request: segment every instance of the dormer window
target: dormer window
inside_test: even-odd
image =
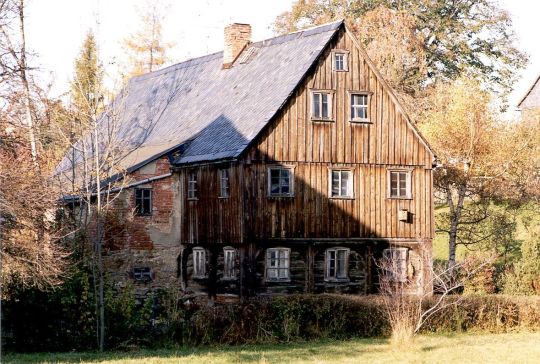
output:
[[[336,71],[348,71],[348,51],[345,51],[337,50],[333,52],[333,70]]]

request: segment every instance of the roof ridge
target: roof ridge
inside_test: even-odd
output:
[[[290,36],[295,35],[301,36],[304,35],[309,36],[319,34],[321,32],[336,28],[344,22],[343,18],[341,20],[335,21],[312,27],[281,35],[250,43],[248,46],[268,46],[283,43],[278,41],[281,40],[288,41],[296,38]],[[147,79],[152,77],[161,75],[171,71],[189,67],[199,65],[203,62],[215,59],[219,55],[223,53],[223,50],[220,51],[188,59],[161,69],[147,73],[131,78],[129,82],[134,82]],[[315,31],[320,30],[320,32]]]

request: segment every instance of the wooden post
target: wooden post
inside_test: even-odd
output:
[[[208,287],[207,285],[208,291],[208,297],[211,303],[216,299],[217,293],[217,258],[218,252],[215,246],[212,244],[208,250],[209,254],[209,258],[208,260],[209,264]]]
[[[315,247],[310,244],[307,246],[306,253],[306,287],[305,289],[306,293],[313,293],[314,291],[314,264],[316,251]]]
[[[373,281],[373,250],[371,245],[367,245],[366,258],[366,266],[367,273],[366,282],[365,293],[367,294],[372,293],[374,292]]]
[[[188,258],[192,251],[192,249],[191,245],[188,245],[187,247],[182,250],[180,260],[180,268],[179,266],[180,272],[181,288],[184,292],[187,289],[188,285],[187,268]]]

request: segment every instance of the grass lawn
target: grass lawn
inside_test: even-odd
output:
[[[3,358],[3,363],[99,363],[116,364],[139,363],[157,364],[188,363],[193,364],[202,363],[206,364],[215,363],[392,363],[540,363],[540,333],[489,334],[477,335],[468,334],[448,335],[420,335],[411,346],[399,349],[392,348],[385,339],[357,339],[345,341],[317,341],[291,344],[212,347],[172,350],[96,353],[51,353],[8,355]]]

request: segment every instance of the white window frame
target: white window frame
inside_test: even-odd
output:
[[[277,165],[268,167],[267,172],[267,189],[268,197],[294,197],[294,166],[287,166]],[[281,174],[283,170],[287,170],[289,173],[289,192],[285,193],[281,192],[281,186],[282,188],[281,182],[282,178]],[[279,193],[272,193],[272,171],[280,170],[279,183]]]
[[[388,182],[387,185],[387,194],[388,198],[393,199],[412,199],[412,170],[408,169],[389,169],[387,175]],[[392,175],[396,173],[398,177],[397,194],[392,192],[395,191],[397,190],[392,188]],[[405,195],[401,195],[401,182],[405,182]],[[401,178],[401,174],[405,174],[405,180],[403,181]]]
[[[193,277],[196,278],[205,278],[206,276],[206,251],[204,248],[196,247],[198,248],[193,248],[192,255],[193,253]]]
[[[333,100],[334,90],[311,90],[310,97],[310,112],[311,120],[316,121],[334,121],[333,112]],[[323,99],[322,95],[327,95],[327,104],[328,116],[326,117],[322,116],[322,111]],[[319,106],[320,115],[315,115],[314,112],[315,99],[315,95],[320,95]]]
[[[236,277],[236,249],[232,247],[224,247],[223,251],[224,253],[224,261],[223,278],[226,279],[235,279]]]
[[[195,171],[191,171],[189,172],[188,173],[188,191],[187,189],[188,196],[188,200],[196,200],[198,199],[197,195],[198,189],[198,179],[197,172]]]
[[[354,199],[354,169],[348,168],[341,168],[338,167],[334,168],[330,168],[328,176],[329,180],[329,197],[333,199]],[[333,195],[333,172],[340,172],[339,179],[339,188],[340,194],[336,195]],[[341,192],[342,182],[342,177],[341,173],[345,172],[349,174],[349,178],[347,182],[347,194],[342,196]]]
[[[370,121],[369,115],[370,109],[370,100],[371,96],[369,92],[355,91],[351,91],[348,93],[349,97],[349,121],[353,123],[369,123]],[[366,105],[357,104],[359,105],[353,104],[354,96],[365,96],[366,100]],[[362,118],[354,117],[354,113],[353,109],[365,109],[366,118]]]
[[[349,281],[349,261],[350,249],[341,247],[335,247],[325,250],[325,281]],[[343,261],[344,267],[344,274],[342,275],[339,274],[338,257],[338,252],[344,252],[344,257]],[[333,270],[333,274],[331,274],[331,268],[332,260],[335,265]],[[332,252],[335,258],[331,259]]]
[[[265,263],[265,275],[266,281],[273,282],[290,282],[290,257],[291,249],[289,248],[277,247],[275,248],[269,248],[266,250]],[[272,253],[277,253],[277,258],[272,258]]]
[[[349,66],[348,68],[349,59],[348,61],[349,55],[349,51],[347,50],[343,50],[337,49],[332,51],[332,70],[338,72],[345,72],[349,71]],[[335,66],[337,66],[337,56],[339,55],[343,57],[343,69],[339,69]]]
[[[407,270],[409,257],[408,253],[409,249],[404,247],[391,247],[383,250],[383,258],[386,264],[391,264],[391,267],[382,267],[386,270],[391,282],[399,283],[403,283],[407,281],[408,274]]]
[[[229,198],[230,196],[230,188],[229,181],[230,183],[229,174],[229,170],[228,168],[218,169],[220,192],[219,198]]]

